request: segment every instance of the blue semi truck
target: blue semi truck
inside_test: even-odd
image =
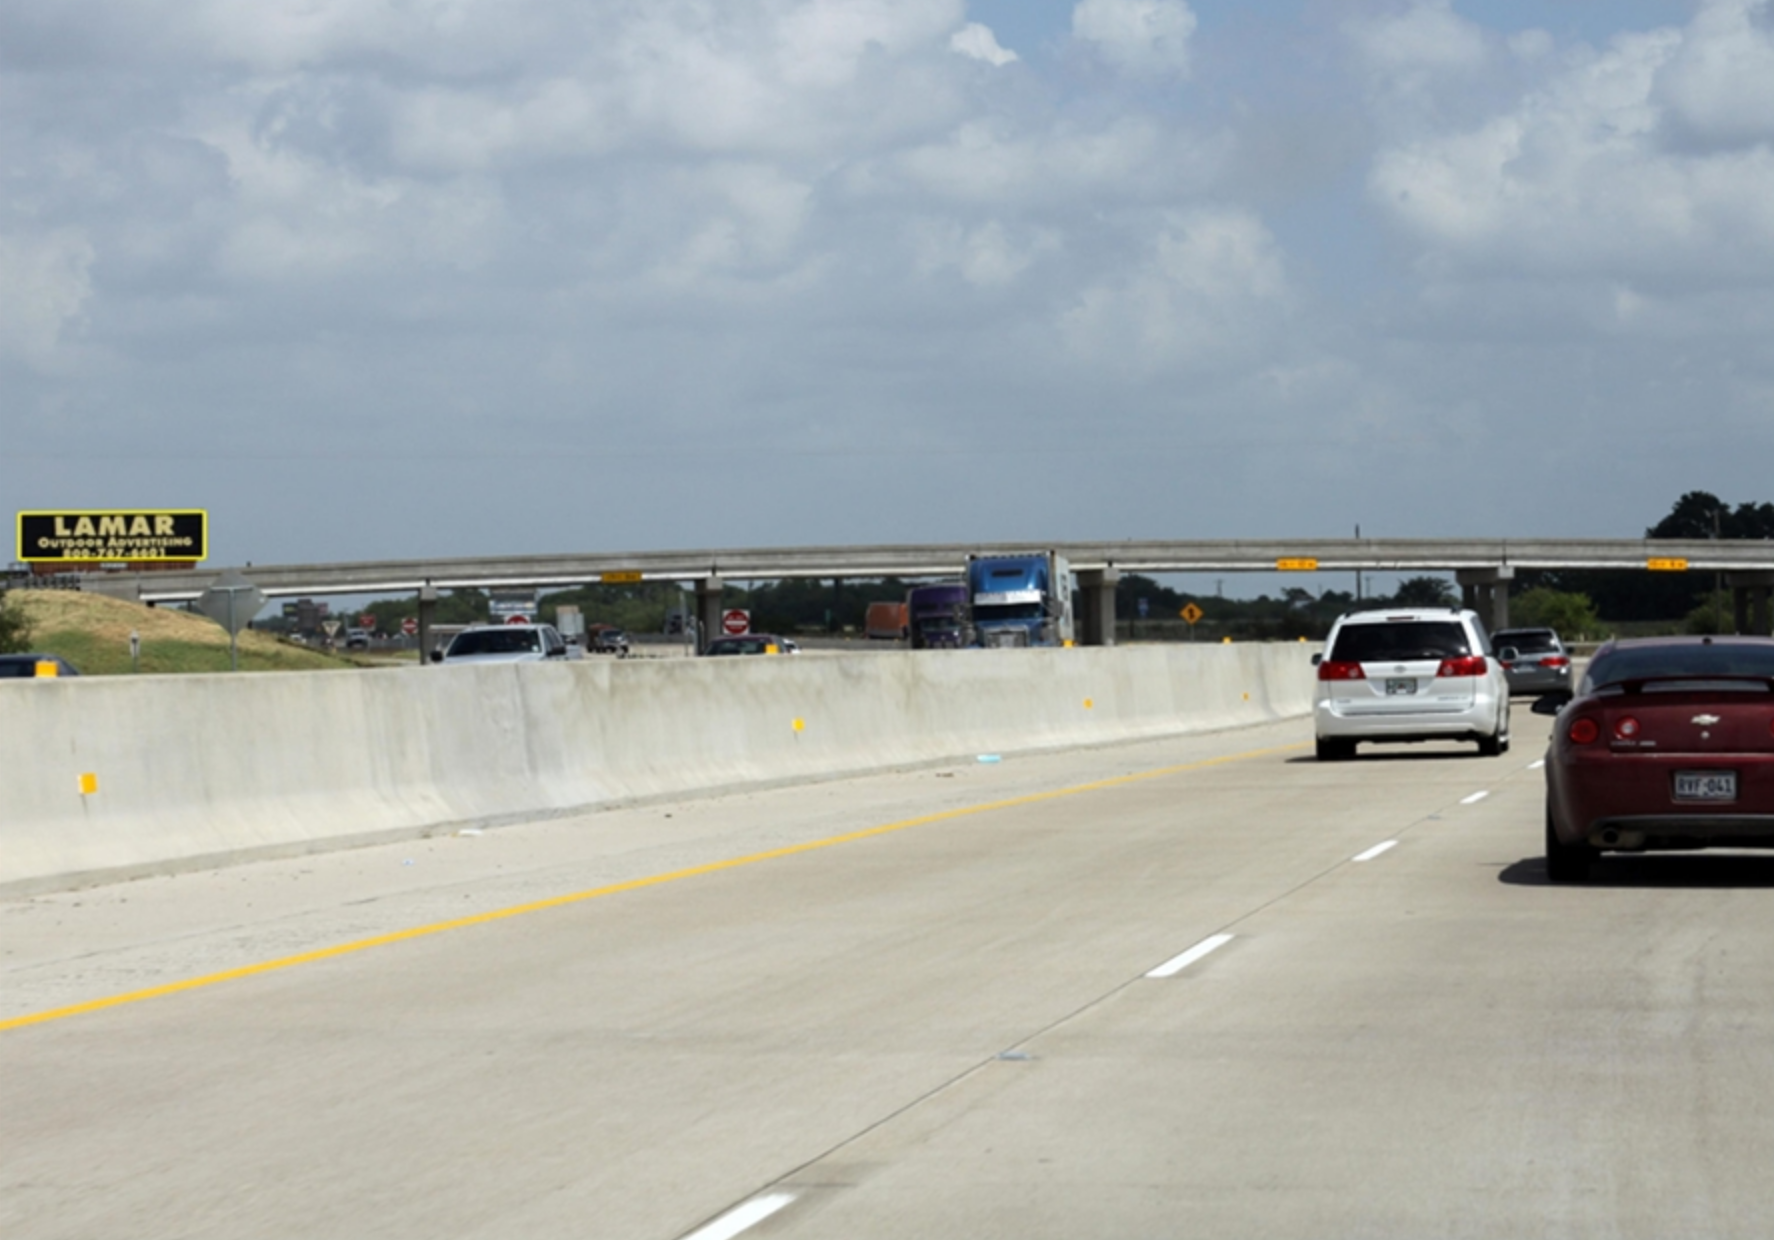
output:
[[[987,648],[1071,645],[1073,638],[1072,575],[1066,558],[1054,552],[1026,555],[973,557],[968,565],[967,584],[976,645]]]

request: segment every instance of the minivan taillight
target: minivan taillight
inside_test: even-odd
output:
[[[1318,665],[1318,679],[1322,681],[1366,680],[1362,665],[1358,662],[1324,661]]]
[[[1443,659],[1436,674],[1439,679],[1483,676],[1487,669],[1487,660],[1482,656],[1469,656],[1465,657]]]

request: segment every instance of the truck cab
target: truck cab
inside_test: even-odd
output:
[[[910,646],[914,649],[956,649],[973,645],[975,640],[971,619],[968,586],[963,582],[947,582],[913,587],[906,595],[907,624]]]
[[[1068,562],[1055,552],[1027,555],[974,557],[968,565],[968,590],[977,646],[989,648],[1070,645],[1073,639],[1072,580]]]

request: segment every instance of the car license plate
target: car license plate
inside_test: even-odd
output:
[[[1737,796],[1737,773],[1733,771],[1695,771],[1691,772],[1676,772],[1674,776],[1674,799],[1684,801],[1734,801]]]
[[[1387,696],[1415,694],[1417,683],[1415,679],[1386,679],[1385,690]]]

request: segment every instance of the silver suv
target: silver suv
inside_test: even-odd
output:
[[[1324,655],[1312,658],[1317,667],[1315,727],[1319,760],[1352,759],[1358,742],[1418,742],[1432,740],[1473,740],[1485,756],[1500,755],[1509,746],[1509,689],[1501,661],[1515,657],[1512,648],[1495,655],[1479,617],[1470,610],[1404,609],[1346,614],[1331,629]]]

